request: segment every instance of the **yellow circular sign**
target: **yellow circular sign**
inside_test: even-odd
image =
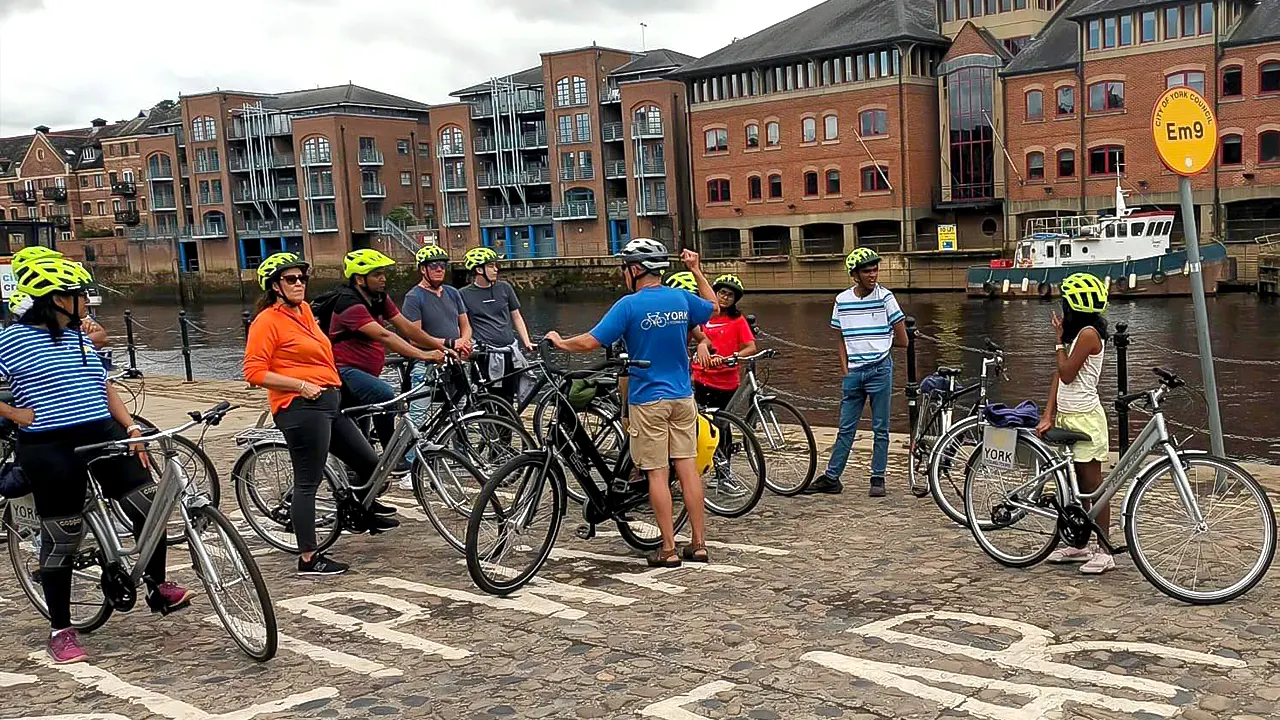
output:
[[[1174,87],[1163,93],[1157,101],[1152,116],[1152,132],[1157,152],[1162,162],[1173,172],[1188,176],[1200,173],[1213,161],[1217,147],[1217,124],[1211,106],[1203,96],[1189,87]]]

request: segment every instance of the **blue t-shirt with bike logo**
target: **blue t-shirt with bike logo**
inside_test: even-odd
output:
[[[713,304],[686,291],[662,286],[656,286],[643,289],[621,298],[589,333],[604,347],[623,339],[631,359],[650,361],[650,368],[631,368],[629,385],[629,402],[633,405],[692,397],[688,336],[691,326],[701,325],[709,320],[714,311]]]

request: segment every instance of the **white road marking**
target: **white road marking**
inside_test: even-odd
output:
[[[401,669],[388,667],[380,663],[346,653],[315,645],[282,633],[278,633],[279,647],[314,660],[322,662],[360,674],[377,678],[400,677],[405,674]],[[220,620],[215,616],[206,616],[204,621],[220,626]]]
[[[0,688],[28,684],[39,683],[38,677],[33,675],[29,675],[0,672]]]
[[[68,675],[81,684],[97,691],[146,708],[150,712],[174,720],[250,720],[258,716],[284,712],[313,701],[338,697],[338,689],[331,687],[322,687],[277,700],[226,713],[212,714],[194,706],[154,691],[136,686],[121,679],[109,672],[88,663],[76,663],[64,665],[55,665],[42,650],[31,654],[30,659],[46,667]]]
[[[127,716],[114,713],[79,713],[75,714],[54,715],[36,716],[30,716],[19,718],[14,718],[10,720],[131,720]]]
[[[659,580],[658,577],[669,573],[687,570],[725,574],[733,574],[741,572],[744,568],[735,565],[696,563],[687,562],[676,568],[652,568],[642,572],[624,573],[611,573],[607,577],[656,592],[669,595],[679,595],[687,591],[686,587]],[[554,548],[551,554],[551,559],[579,559],[639,566],[643,561],[637,557],[602,554],[565,548]]]
[[[427,640],[411,634],[398,631],[394,627],[429,617],[427,609],[415,604],[383,594],[346,591],[291,598],[277,603],[284,609],[347,631],[358,632],[374,639],[450,660],[462,659],[473,655],[470,651]],[[368,622],[321,607],[318,603],[340,599],[348,603],[357,602],[374,603],[399,612],[400,616],[391,620],[375,623]]]
[[[370,584],[411,592],[430,595],[450,600],[469,603],[497,609],[517,611],[539,616],[552,617],[569,620],[577,620],[587,616],[586,612],[543,597],[539,594],[531,591],[521,591],[502,597],[473,593],[457,589],[434,586],[388,577],[373,579]],[[578,593],[576,599],[587,602],[594,601],[616,606],[620,602],[610,602],[598,597],[586,601],[587,593]],[[549,590],[546,594],[555,594]]]
[[[792,551],[781,549],[747,544],[731,543],[712,540],[707,540],[706,545],[710,548],[717,548],[731,550],[740,552],[780,557],[790,555]],[[620,537],[617,530],[598,530],[597,535],[601,537]],[[676,538],[677,542],[686,543],[690,542],[689,536],[677,534]]]
[[[682,706],[695,702],[708,699],[719,693],[732,689],[735,685],[731,681],[718,680],[700,686],[687,693],[651,704],[640,710],[639,714],[646,717],[658,718],[662,720],[709,720],[705,716],[684,710]]]

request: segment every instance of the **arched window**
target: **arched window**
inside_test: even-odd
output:
[[[303,144],[303,165],[327,164],[331,164],[331,148],[328,139],[324,137],[314,137],[306,140]]]
[[[1075,108],[1074,87],[1070,86],[1065,86],[1057,89],[1057,114],[1061,116],[1065,116],[1074,114]]]
[[[1025,96],[1026,106],[1025,118],[1028,120],[1040,120],[1044,118],[1043,105],[1043,92],[1039,90],[1032,90],[1027,92]]]
[[[811,117],[802,119],[802,142],[816,142],[817,137],[816,128],[816,119]]]
[[[204,222],[203,234],[210,235],[226,235],[226,226],[225,215],[219,211],[211,211],[204,214],[203,218]]]
[[[804,191],[804,195],[807,197],[818,195],[818,174],[812,170],[804,173],[803,177]]]
[[[166,154],[155,154],[150,157],[148,161],[148,177],[152,179],[172,180],[173,179],[171,158]]]
[[[586,105],[588,101],[587,80],[580,76],[560,78],[556,83],[556,107],[564,107]]]
[[[1057,152],[1057,174],[1059,178],[1067,178],[1075,176],[1075,159],[1074,150],[1064,149]]]
[[[824,117],[824,140],[830,141],[837,140],[839,135],[838,124],[838,117],[834,114],[829,114]]]
[[[837,195],[841,193],[840,175],[839,171],[832,169],[825,172],[826,180],[826,193],[829,195]]]
[[[1239,165],[1243,163],[1242,138],[1239,134],[1230,134],[1222,137],[1220,156],[1222,165]]]
[[[1044,154],[1041,152],[1032,152],[1027,155],[1027,179],[1033,181],[1043,181],[1045,176],[1044,169]]]
[[[707,185],[708,191],[708,203],[727,203],[731,201],[730,190],[730,182],[726,179],[713,179],[708,181]]]
[[[1225,97],[1232,97],[1243,95],[1242,77],[1242,68],[1238,65],[1226,67],[1222,70],[1221,95]]]
[[[748,178],[749,182],[749,199],[753,201],[757,201],[762,199],[762,184],[761,177],[757,175],[754,175]]]
[[[780,124],[774,120],[766,124],[766,145],[770,147],[777,147],[780,143]]]
[[[745,139],[746,147],[749,149],[759,148],[759,126],[755,123],[751,123],[746,126]]]
[[[214,118],[207,116],[199,116],[192,119],[192,135],[191,139],[194,141],[211,141],[217,139],[216,124]]]
[[[439,153],[442,156],[463,154],[465,150],[462,130],[457,127],[446,127],[440,132]]]
[[[1259,135],[1259,163],[1273,163],[1280,162],[1280,131],[1273,130],[1264,132]]]
[[[633,116],[636,135],[663,135],[662,118],[662,111],[656,106],[650,105],[636,109]]]
[[[705,153],[727,152],[728,148],[728,134],[727,129],[710,129],[705,131]]]
[[[1259,92],[1263,93],[1280,92],[1280,62],[1272,61],[1261,64],[1259,71]]]
[[[1192,88],[1197,92],[1203,95],[1205,91],[1205,73],[1196,71],[1188,71],[1171,74],[1166,77],[1166,88],[1170,88],[1184,86]]]

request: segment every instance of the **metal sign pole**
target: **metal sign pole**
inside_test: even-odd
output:
[[[1189,269],[1189,278],[1193,300],[1199,354],[1208,410],[1212,453],[1220,457],[1225,457],[1224,441],[1218,402],[1218,393],[1207,318],[1207,311],[1198,242],[1198,230],[1192,198],[1191,179],[1184,175],[1179,180],[1181,211]]]

